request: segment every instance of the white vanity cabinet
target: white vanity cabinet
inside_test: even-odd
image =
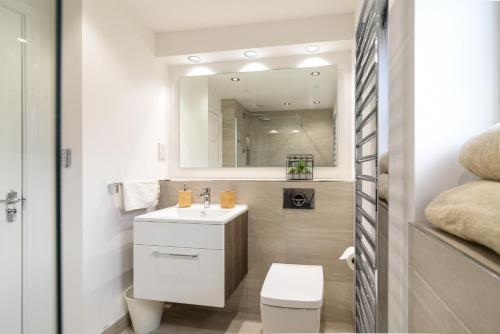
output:
[[[163,218],[157,218],[162,216],[161,210],[148,214],[136,217],[134,224],[134,294],[136,298],[219,307],[224,307],[227,300],[247,273],[247,210],[245,205],[234,209],[222,209],[212,206],[208,209],[196,206],[188,209],[174,208],[164,209]],[[173,217],[169,209],[184,217]],[[220,209],[218,215],[212,212]]]

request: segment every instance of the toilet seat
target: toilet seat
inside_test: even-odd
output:
[[[322,307],[323,301],[323,270],[322,266],[310,265],[302,265],[273,263],[266,276],[261,292],[261,303],[265,305],[288,308],[303,309],[317,309]]]

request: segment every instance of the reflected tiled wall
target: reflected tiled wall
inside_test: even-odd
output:
[[[270,121],[263,121],[259,118],[253,117],[248,124],[250,128],[252,143],[251,144],[251,151],[250,166],[259,167],[281,167],[285,165],[287,154],[298,153],[313,154],[316,167],[329,167],[333,166],[333,110],[331,109],[316,109],[281,111],[262,111],[269,117]],[[273,130],[277,131],[277,133],[268,133]]]
[[[344,262],[337,260],[345,248],[353,244],[353,182],[297,182],[273,181],[224,181],[166,181],[161,183],[160,208],[175,205],[177,201],[177,193],[185,182],[193,193],[193,201],[201,203],[201,198],[197,197],[203,187],[210,187],[212,192],[212,203],[218,203],[220,191],[235,190],[238,203],[249,204],[249,271],[246,277],[228,303],[226,310],[237,310],[243,312],[260,313],[260,290],[269,267],[274,262],[324,265],[325,293],[323,311],[323,320],[352,323],[353,274]],[[282,191],[283,187],[302,187],[315,188],[316,206],[315,210],[290,210],[282,209]]]
[[[236,167],[236,146],[235,128],[236,124],[235,120],[236,114],[236,105],[237,101],[233,99],[222,99],[221,102],[222,124],[222,129],[221,133],[222,137],[222,167]]]

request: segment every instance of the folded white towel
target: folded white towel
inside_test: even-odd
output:
[[[124,181],[122,186],[123,196],[123,207],[125,211],[128,211],[153,207],[158,204],[158,200],[160,189],[159,180],[136,180],[134,181]]]

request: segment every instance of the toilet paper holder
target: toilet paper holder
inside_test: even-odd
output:
[[[346,248],[342,255],[339,258],[339,260],[345,260],[349,268],[354,271],[355,265],[355,249],[353,246],[349,246],[351,247]]]

